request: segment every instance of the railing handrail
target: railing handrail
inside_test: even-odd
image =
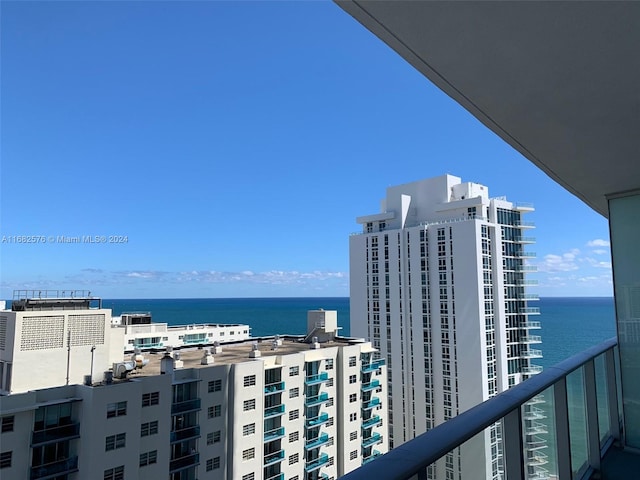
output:
[[[376,477],[393,479],[410,478],[505,416],[594,358],[617,346],[617,338],[614,337],[575,355],[553,366],[549,367],[539,374],[462,413],[427,432],[395,448],[384,455],[385,461],[375,461],[373,465],[368,463],[342,477],[345,480],[358,480]]]

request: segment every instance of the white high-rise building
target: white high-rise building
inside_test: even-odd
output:
[[[4,372],[0,402],[0,479],[121,480],[125,479],[214,480],[333,480],[388,451],[386,392],[386,367],[368,341],[337,336],[337,312],[318,310],[308,312],[308,335],[253,338],[216,346],[185,346],[123,355],[129,343],[120,324],[110,325],[111,310],[101,308],[99,298],[26,299],[0,311],[0,351]]]
[[[390,447],[399,445],[503,391],[540,371],[531,361],[542,353],[530,347],[542,340],[531,332],[541,326],[528,318],[539,310],[527,303],[538,298],[527,292],[526,272],[534,269],[525,263],[530,255],[523,247],[534,241],[525,234],[533,225],[522,220],[523,214],[533,210],[531,206],[516,205],[503,198],[489,198],[488,187],[473,183],[462,183],[460,177],[443,176],[388,188],[380,213],[357,218],[363,233],[350,236],[350,289],[351,335],[368,338],[387,361],[388,378]],[[494,425],[430,469],[430,477],[440,479],[479,478],[502,479],[500,426]],[[529,461],[529,473],[543,479],[544,443],[536,434],[544,431],[541,410],[529,404],[525,428]]]

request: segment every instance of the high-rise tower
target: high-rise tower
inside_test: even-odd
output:
[[[487,187],[473,183],[462,183],[460,177],[443,176],[388,188],[380,213],[357,218],[364,230],[350,238],[350,287],[351,335],[368,338],[387,360],[390,447],[397,446],[541,371],[531,361],[542,353],[530,347],[541,339],[530,332],[541,326],[528,318],[539,311],[527,304],[537,296],[527,293],[526,272],[535,269],[526,263],[525,245],[534,241],[525,234],[532,224],[522,221],[523,214],[533,210],[532,206],[515,205],[503,197],[490,199]],[[498,423],[448,456],[429,473],[433,479],[483,478],[478,469],[485,469],[487,479],[502,478],[501,433]],[[533,434],[544,430],[537,420],[541,411],[530,404],[526,418],[527,444],[531,475],[541,473],[542,455],[536,449],[545,445]]]

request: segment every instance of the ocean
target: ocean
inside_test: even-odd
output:
[[[171,324],[228,323],[249,324],[253,336],[265,336],[277,334],[304,334],[306,329],[306,315],[308,310],[321,308],[338,311],[338,324],[342,328],[341,335],[349,336],[349,297],[312,297],[308,298],[243,298],[221,299],[145,299],[130,300],[105,299],[102,306],[113,309],[114,316],[124,312],[147,311],[152,313],[153,321]],[[539,320],[542,326],[541,330],[533,330],[533,334],[542,336],[542,344],[533,346],[543,351],[543,358],[534,361],[545,368],[616,335],[613,297],[587,297],[571,298],[545,297],[536,302],[530,302],[530,306],[540,306],[541,315],[530,316],[530,320]]]

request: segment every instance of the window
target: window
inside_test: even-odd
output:
[[[0,453],[0,469],[4,468],[8,468],[11,467],[12,459],[12,451],[7,451],[9,452],[4,452]]]
[[[107,436],[105,442],[105,451],[108,451],[125,447],[126,439],[126,433],[122,433],[115,435]]]
[[[153,393],[149,393],[143,394],[142,399],[142,407],[145,407],[159,404],[159,392],[151,392]]]
[[[221,405],[213,405],[215,406],[208,407],[208,418],[220,417],[221,415]]]
[[[289,456],[289,465],[291,465],[299,462],[299,454],[297,453],[294,454]]]
[[[244,376],[244,387],[255,386],[256,384],[256,375],[247,375],[249,376]]]
[[[327,466],[333,466],[334,464],[334,457],[330,457],[327,463]]]
[[[141,437],[143,437],[156,434],[158,433],[158,421],[151,421],[153,422],[143,423],[141,426]]]
[[[299,418],[299,410],[297,409],[289,412],[289,420],[294,420]]]
[[[289,434],[289,442],[291,443],[299,440],[299,432],[297,431]]]
[[[356,402],[357,400],[357,394],[355,393],[353,393],[349,395],[349,402],[352,403]]]
[[[292,388],[289,393],[289,397],[291,398],[295,398],[299,396],[299,389],[297,386],[296,388]]]
[[[243,403],[243,410],[245,411],[254,410],[256,407],[256,401],[255,399],[251,399],[249,400],[245,400]]]
[[[329,427],[334,425],[334,418],[332,417],[331,416],[328,420],[326,425]]]
[[[327,382],[327,387],[332,387],[334,384],[334,380],[333,378],[329,378]]]
[[[220,442],[221,438],[221,431],[219,430],[207,434],[207,445],[211,445],[214,443]]]
[[[289,368],[289,376],[295,376],[299,375],[299,366],[293,366]]]
[[[221,379],[215,379],[217,380],[209,381],[208,384],[208,391],[209,393],[221,391],[222,387],[222,383]]]
[[[153,464],[157,463],[157,450],[154,450],[140,455],[140,464],[139,462],[140,467],[142,467]]]
[[[248,424],[243,426],[243,436],[247,436],[250,435],[255,434],[255,423],[251,423],[253,424]]]
[[[254,480],[255,478],[255,474],[253,472],[243,475],[242,480]]]
[[[357,413],[351,413],[349,417],[350,419],[350,421],[356,421],[357,419]]]
[[[255,448],[252,448],[245,450],[242,452],[242,456],[243,460],[249,460],[255,458]]]
[[[350,356],[349,359],[349,367],[355,367],[356,365],[356,356]]]
[[[326,359],[325,368],[327,370],[332,370],[334,367],[334,360],[332,359]]]
[[[125,465],[105,470],[104,473],[104,480],[124,480],[124,466]]]
[[[355,431],[350,433],[350,441],[353,441],[357,439],[358,435],[357,431]]]
[[[127,405],[127,401],[122,401],[124,402],[111,403],[107,405],[107,418],[111,418],[119,416],[123,416],[126,415]]]
[[[357,450],[355,450],[350,452],[350,460],[353,460],[357,458]]]
[[[326,404],[327,407],[330,407],[334,405],[334,400],[333,398],[329,398],[329,399]]]
[[[218,456],[207,460],[206,465],[206,471],[209,471],[220,468],[220,457]]]
[[[14,431],[14,416],[12,415],[10,416],[6,416],[2,417],[1,426],[1,431],[2,433]]]

